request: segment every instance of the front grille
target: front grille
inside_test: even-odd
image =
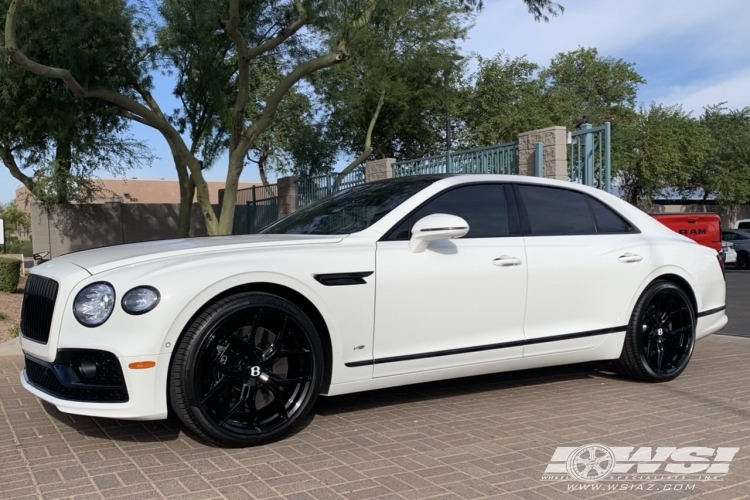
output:
[[[60,351],[54,363],[49,363],[27,355],[25,359],[26,376],[31,384],[41,390],[61,399],[84,402],[127,402],[129,398],[119,361],[113,354],[103,351],[72,350],[68,351]],[[80,369],[80,362],[84,357],[96,364],[96,376],[87,378]]]
[[[58,283],[54,280],[37,275],[30,275],[26,284],[22,308],[20,328],[24,337],[40,343],[47,344],[58,290]]]

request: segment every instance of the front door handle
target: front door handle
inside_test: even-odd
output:
[[[500,267],[508,267],[521,265],[522,263],[521,259],[513,257],[507,255],[503,255],[498,258],[493,260],[493,265]]]
[[[630,263],[639,262],[643,260],[643,257],[640,255],[628,252],[620,256],[618,260],[623,263]]]

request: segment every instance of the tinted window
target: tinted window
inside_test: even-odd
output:
[[[571,235],[592,234],[596,233],[593,219],[584,195],[570,190],[524,185],[519,185],[518,188],[527,213],[532,235]]]
[[[722,239],[726,241],[733,241],[735,236],[733,233],[722,233]]]
[[[347,189],[299,210],[262,231],[267,234],[349,234],[363,230],[376,222],[407,199],[437,180],[437,177],[425,176],[420,178],[398,179],[368,184]]]
[[[632,231],[632,226],[620,216],[602,202],[590,197],[588,199],[589,205],[594,217],[598,233],[623,233]]]
[[[409,239],[412,225],[422,218],[437,213],[456,215],[466,220],[470,229],[465,238],[503,237],[508,235],[508,214],[503,184],[487,184],[460,187],[451,190],[430,201],[401,223],[388,239],[393,240],[404,240]]]
[[[750,239],[750,237],[743,235],[735,233],[734,234],[734,240],[745,240]]]
[[[741,229],[750,229],[750,222],[741,222],[738,224],[738,228]]]

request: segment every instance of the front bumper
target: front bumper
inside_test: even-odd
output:
[[[41,399],[57,407],[61,412],[94,417],[103,417],[119,419],[146,420],[155,420],[167,418],[166,394],[160,394],[166,387],[158,381],[165,379],[171,355],[165,354],[151,357],[143,356],[128,358],[115,358],[121,367],[123,384],[121,393],[100,393],[109,397],[102,402],[92,400],[98,396],[86,391],[80,383],[76,392],[76,380],[66,377],[65,363],[49,363],[27,354],[28,366],[21,374],[21,381],[24,388]],[[155,368],[133,370],[128,368],[129,364],[138,361],[156,361]],[[46,379],[40,379],[40,366],[49,370],[43,374]],[[26,369],[38,370],[34,373],[29,373]],[[39,382],[47,379],[49,384]],[[60,385],[56,387],[54,377]],[[123,390],[127,399],[123,400]]]

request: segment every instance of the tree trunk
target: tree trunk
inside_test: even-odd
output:
[[[0,144],[0,158],[5,166],[10,172],[12,176],[23,184],[30,193],[34,193],[35,185],[34,180],[30,177],[24,174],[17,165],[15,158],[10,147],[5,147]]]
[[[385,95],[385,89],[381,90],[381,91],[378,103],[369,124],[366,134],[363,152],[340,173],[335,180],[334,189],[338,190],[340,184],[344,179],[348,173],[352,171],[369,157],[372,151],[372,134],[380,112],[384,103]]]
[[[180,190],[180,197],[179,218],[177,230],[178,230],[178,237],[190,237],[192,208],[195,193],[195,185],[190,175],[186,165],[177,158],[174,158],[176,168],[178,175]]]
[[[72,148],[70,142],[64,139],[56,140],[56,148],[53,169],[53,180],[56,193],[56,203],[62,204],[69,203],[73,194],[69,192],[70,186],[68,182],[72,166]]]

